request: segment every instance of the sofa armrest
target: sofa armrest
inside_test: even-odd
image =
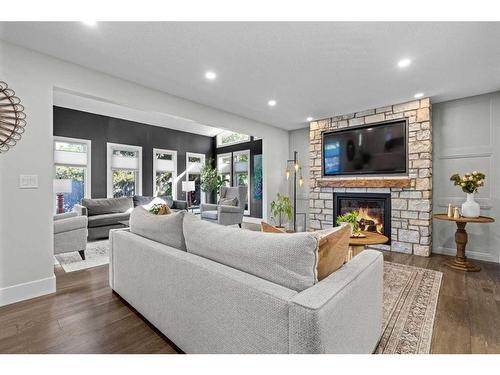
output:
[[[244,210],[237,206],[221,205],[220,204],[217,208],[219,214],[222,213],[237,213],[235,214],[243,213],[244,211]]]
[[[172,208],[180,210],[187,210],[188,208],[187,202],[185,201],[177,200],[173,200],[173,206]]]
[[[383,257],[380,252],[372,250],[365,250],[346,264],[340,269],[312,287],[305,290],[298,294],[291,300],[289,317],[290,353],[371,353],[375,350],[382,333],[383,299]]]
[[[78,213],[73,211],[74,212],[68,212],[54,215],[53,220],[56,221],[78,216]]]
[[[209,211],[216,211],[218,208],[219,207],[215,204],[207,204],[205,203],[200,205],[200,212]]]
[[[67,232],[79,229],[86,229],[88,224],[88,218],[85,216],[73,216],[75,217],[70,217],[62,220],[58,220],[54,221],[54,234]]]
[[[82,205],[78,204],[75,204],[73,208],[73,211],[77,213],[78,215],[83,216],[88,216],[88,211],[86,207]]]

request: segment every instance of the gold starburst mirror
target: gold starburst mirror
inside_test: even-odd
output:
[[[7,83],[0,81],[0,154],[6,152],[15,145],[20,140],[26,125],[24,108],[20,103],[20,99],[16,96],[14,91],[8,87]]]

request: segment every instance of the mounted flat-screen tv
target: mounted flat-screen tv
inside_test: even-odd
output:
[[[400,120],[386,123],[349,128],[323,133],[323,176],[329,176],[349,175],[400,174],[407,174],[407,120]]]

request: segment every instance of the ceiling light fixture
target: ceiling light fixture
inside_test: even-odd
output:
[[[215,72],[211,71],[207,71],[205,74],[205,78],[209,80],[215,80],[217,76],[217,74]]]
[[[268,101],[268,106],[274,107],[274,105],[275,107],[277,103],[276,100],[271,99],[271,100]]]
[[[418,99],[424,97],[424,93],[423,93],[419,92],[421,93],[416,93],[414,96],[415,99]]]
[[[409,66],[410,64],[411,66],[411,60],[409,58],[405,58],[398,61],[398,64],[397,64],[399,68],[404,68]]]
[[[307,116],[306,121],[309,122],[313,121],[313,117],[308,117]]]
[[[91,21],[87,20],[89,21],[82,21],[83,24],[89,27],[95,27],[97,25],[97,21]]]

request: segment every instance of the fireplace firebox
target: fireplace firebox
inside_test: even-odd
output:
[[[349,212],[358,211],[360,219],[359,221],[361,230],[376,232],[384,235],[389,238],[389,245],[391,238],[391,194],[387,193],[334,193],[333,202],[334,202],[333,219],[335,224],[338,215],[343,215]]]

